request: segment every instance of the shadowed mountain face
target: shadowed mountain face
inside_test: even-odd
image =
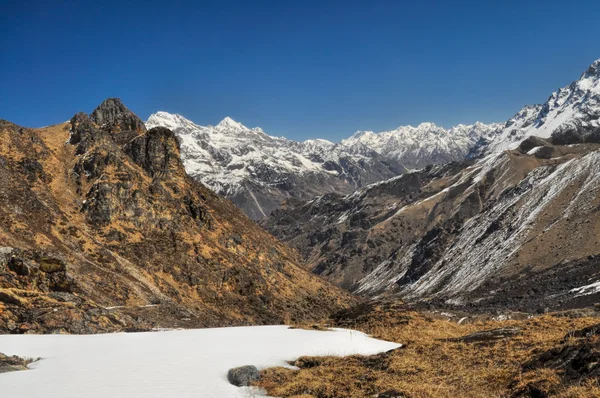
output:
[[[108,99],[89,115],[80,112],[67,123],[40,129],[23,128],[0,120],[0,333],[57,332],[90,333],[104,331],[149,329],[155,327],[186,327],[276,323],[320,317],[350,301],[347,295],[298,266],[297,255],[259,228],[228,201],[221,198],[187,175],[180,159],[180,145],[172,132],[165,128],[146,129],[143,122],[117,99]]]

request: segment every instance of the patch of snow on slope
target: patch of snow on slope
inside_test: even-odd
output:
[[[359,332],[340,329],[333,331],[310,331],[298,329],[289,329],[284,326],[222,328],[141,333],[128,333],[93,335],[0,335],[0,352],[10,355],[45,358],[29,366],[34,370],[1,374],[0,389],[3,397],[38,398],[97,398],[116,397],[139,398],[159,397],[164,398],[239,397],[256,396],[258,391],[247,388],[238,388],[228,383],[226,375],[230,368],[246,365],[254,365],[260,368],[275,366],[288,366],[285,361],[304,355],[370,355],[396,348],[399,344],[373,339]]]
[[[570,292],[575,294],[577,296],[575,297],[581,296],[588,295],[600,292],[600,281],[594,283],[576,288],[570,290]]]

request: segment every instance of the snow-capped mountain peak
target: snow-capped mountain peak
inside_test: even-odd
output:
[[[268,136],[260,127],[250,129],[228,116],[215,126],[200,126],[179,115],[158,112],[150,116],[146,124],[147,128],[162,126],[170,128],[180,139],[182,158],[187,172],[218,193],[232,200],[252,218],[258,219],[266,216],[285,199],[291,197],[309,199],[319,194],[335,192],[348,193],[360,186],[394,176],[405,170],[396,161],[385,162],[376,154],[361,151],[357,152],[323,139],[317,139],[298,142],[281,137]]]
[[[229,117],[226,117],[215,127],[223,129],[240,130],[249,130],[247,127]]]
[[[600,78],[600,59],[594,61],[582,76],[580,80],[586,79],[589,78],[593,78],[595,77],[596,79]]]
[[[182,116],[178,114],[172,114],[164,111],[160,111],[151,115],[146,122],[146,126],[154,127],[159,126],[166,127],[172,130],[183,128],[194,128],[198,127],[194,123]]]
[[[552,93],[546,102],[541,105],[526,106],[508,121],[488,148],[486,152],[491,153],[514,148],[524,139],[529,136],[537,136],[543,138],[551,138],[557,143],[576,140],[583,142],[591,140],[600,128],[600,59],[593,62],[577,81]]]

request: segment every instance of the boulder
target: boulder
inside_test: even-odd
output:
[[[17,275],[22,276],[27,276],[30,274],[30,270],[28,266],[23,260],[23,259],[14,255],[12,255],[8,260],[7,264],[9,269],[17,274]]]
[[[258,370],[255,366],[251,365],[244,366],[233,368],[228,371],[227,377],[229,382],[234,385],[240,387],[245,386],[249,386],[251,382],[256,381],[261,377]]]

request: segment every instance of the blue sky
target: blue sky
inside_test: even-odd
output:
[[[79,111],[89,112],[106,97],[119,97],[144,120],[158,109],[181,114],[200,124],[216,124],[227,115],[249,126],[262,126],[268,133],[296,139],[316,138],[341,139],[358,130],[384,130],[428,120],[447,127],[460,123],[504,121],[526,104],[545,101],[551,92],[577,78],[600,53],[599,33],[600,1],[349,1],[106,1],[0,1],[0,117],[25,126],[36,127],[64,121]]]

